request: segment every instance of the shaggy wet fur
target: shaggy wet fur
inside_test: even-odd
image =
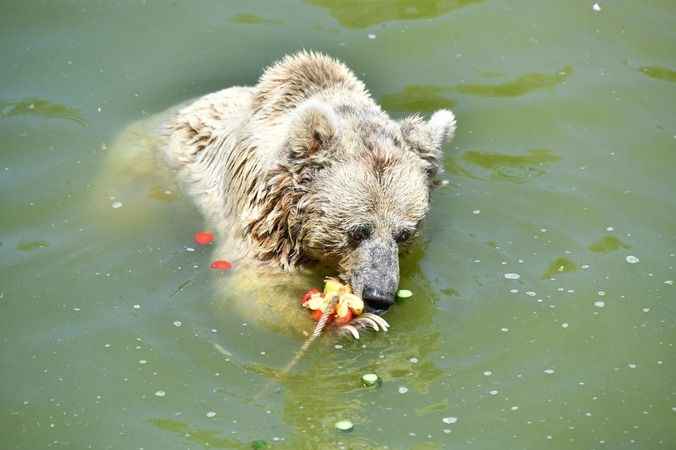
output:
[[[167,125],[168,141],[164,151],[165,158],[210,223],[228,242],[229,258],[268,265],[289,271],[308,263],[320,262],[333,268],[358,291],[371,284],[388,293],[398,284],[398,251],[415,237],[428,210],[430,193],[441,171],[442,145],[454,135],[455,119],[450,110],[437,111],[428,122],[415,115],[399,122],[393,120],[373,101],[365,87],[344,64],[322,54],[302,52],[285,58],[267,69],[255,87],[232,87],[201,98],[179,112]]]

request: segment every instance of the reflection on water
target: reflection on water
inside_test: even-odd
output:
[[[479,3],[485,0],[372,0],[368,1],[356,0],[306,0],[309,4],[329,9],[331,15],[342,25],[351,28],[363,28],[382,23],[399,20],[406,20],[427,19],[442,16],[454,10],[470,5]]]
[[[373,335],[367,332],[361,341],[341,339],[328,335],[317,341],[301,362],[291,373],[283,374],[281,368],[258,364],[247,364],[247,369],[274,382],[280,389],[268,391],[256,400],[264,405],[281,395],[284,403],[283,419],[294,431],[279,448],[300,449],[334,448],[341,442],[348,448],[369,450],[382,447],[375,440],[351,434],[341,434],[334,429],[334,423],[347,418],[354,423],[356,430],[363,431],[378,413],[390,403],[396,404],[400,386],[405,386],[413,396],[427,394],[432,386],[444,377],[444,370],[436,363],[433,355],[441,350],[441,334],[432,323],[435,296],[432,287],[420,269],[419,263],[424,253],[423,244],[415,243],[402,261],[402,271],[408,274],[415,274],[417,278],[404,282],[415,294],[412,299],[402,301],[387,315],[409,332]],[[361,374],[376,372],[384,384],[378,387],[364,387],[361,382]],[[438,401],[419,408],[421,415],[439,413],[442,409]]]
[[[676,71],[670,69],[665,67],[659,66],[647,66],[640,69],[641,73],[651,78],[665,81],[676,82]]]
[[[77,109],[43,99],[37,98],[28,98],[20,101],[0,101],[0,118],[25,115],[42,117],[47,118],[55,118],[73,121],[85,127],[86,122],[79,111]]]
[[[440,109],[452,109],[455,105],[454,101],[444,96],[444,93],[450,89],[442,86],[422,85],[410,85],[405,87],[403,91],[399,93],[387,94],[381,97],[380,103],[384,109],[399,112],[431,112]]]
[[[525,95],[536,90],[553,87],[562,83],[572,74],[573,70],[571,66],[566,66],[558,72],[554,74],[531,73],[521,76],[514,80],[508,82],[497,84],[460,84],[456,89],[460,93],[485,97],[515,97]]]

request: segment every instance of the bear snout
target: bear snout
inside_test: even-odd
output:
[[[365,303],[367,310],[370,312],[381,315],[385,313],[394,303],[394,293],[387,292],[376,287],[370,286],[366,286],[362,293],[362,298]]]

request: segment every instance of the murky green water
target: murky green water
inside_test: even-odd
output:
[[[676,181],[676,4],[669,0],[600,2],[596,13],[590,1],[426,1],[114,2],[3,2],[0,18],[0,377],[0,449],[348,448],[353,449],[676,449]],[[94,192],[111,143],[124,126],[182,101],[229,85],[253,83],[263,67],[282,55],[303,47],[324,50],[347,61],[394,116],[452,106],[459,117],[459,132],[444,161],[452,183],[436,193],[424,240],[402,264],[402,285],[416,294],[387,315],[392,327],[389,335],[370,335],[358,343],[323,340],[281,384],[274,378],[300,345],[300,339],[246,323],[227,309],[230,294],[216,290],[208,250],[186,251],[202,222],[187,198],[157,185],[139,194],[140,202]],[[384,379],[381,388],[361,388],[358,378],[371,370]],[[338,433],[332,425],[344,417],[355,423],[352,433]],[[253,400],[272,381],[272,391]]]

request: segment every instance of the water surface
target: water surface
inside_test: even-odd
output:
[[[0,447],[4,449],[193,449],[197,448],[362,449],[670,449],[676,447],[676,204],[674,174],[676,163],[676,4],[667,0],[599,2],[601,12],[586,1],[302,1],[98,2],[75,0],[66,2],[4,2],[0,19],[0,200]],[[116,136],[129,124],[191,98],[228,86],[253,84],[265,66],[300,47],[325,51],[347,61],[394,117],[452,106],[459,119],[458,138],[444,149],[449,185],[436,191],[423,239],[403,261],[401,285],[415,294],[388,313],[392,331],[353,342],[323,338],[286,380],[278,376],[303,340],[241,319],[229,306],[239,293],[218,290],[220,273],[209,271],[210,249],[195,248],[190,236],[204,225],[187,197],[151,173],[125,172],[104,191],[94,188],[105,172]],[[378,372],[384,384],[365,390],[358,381],[365,372]],[[338,433],[332,425],[342,418],[355,422],[352,433]]]

